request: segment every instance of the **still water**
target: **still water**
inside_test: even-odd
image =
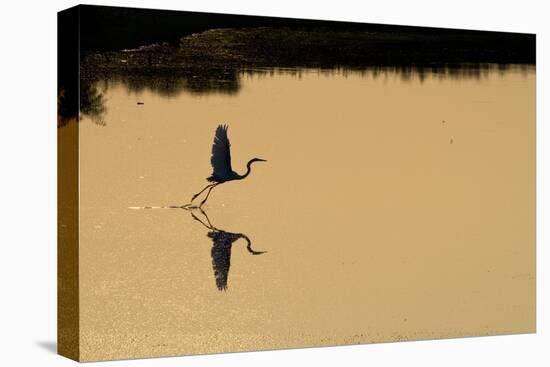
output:
[[[204,353],[531,332],[535,331],[535,69],[490,69],[476,77],[434,74],[405,76],[398,72],[325,72],[310,70],[241,73],[239,92],[160,93],[154,87],[130,88],[122,81],[98,83],[105,104],[101,118],[84,117],[80,124],[80,302],[81,358],[90,360],[178,354]],[[202,212],[178,209],[132,210],[133,206],[182,205],[207,184],[214,130],[219,123],[229,124],[233,170],[244,174],[246,161],[257,156],[268,161],[255,164],[247,179],[217,186]],[[217,230],[207,229],[208,219]]]

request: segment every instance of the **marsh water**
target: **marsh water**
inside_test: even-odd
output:
[[[80,298],[81,358],[96,359],[237,351],[530,332],[535,329],[535,69],[489,67],[478,73],[406,73],[391,69],[371,71],[301,69],[239,72],[239,90],[201,92],[186,87],[166,94],[154,84],[138,86],[120,79],[96,83],[103,102],[100,116],[83,116],[80,125]],[[216,188],[201,212],[178,209],[132,210],[134,206],[182,205],[207,184],[214,131],[219,123],[228,123],[233,169],[243,174],[247,160],[257,156],[268,161],[255,164],[246,180],[226,183]]]

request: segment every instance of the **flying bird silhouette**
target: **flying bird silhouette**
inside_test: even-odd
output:
[[[230,144],[227,133],[228,129],[228,125],[219,125],[216,130],[212,149],[211,160],[211,164],[213,168],[213,173],[206,180],[213,183],[208,185],[192,197],[191,203],[203,192],[208,189],[206,196],[200,204],[200,208],[207,201],[210,194],[214,187],[226,182],[236,180],[241,180],[245,178],[250,174],[252,162],[265,162],[266,160],[258,158],[251,159],[247,164],[247,170],[245,174],[241,175],[233,171],[231,164],[230,148]]]

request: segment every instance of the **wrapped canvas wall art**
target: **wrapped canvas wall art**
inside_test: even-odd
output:
[[[493,32],[93,6],[78,6],[58,13],[58,353],[78,361],[89,361],[509,334],[535,332],[535,35]]]

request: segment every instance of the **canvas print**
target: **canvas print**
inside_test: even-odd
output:
[[[528,34],[111,7],[79,6],[58,13],[58,334],[58,353],[78,361],[90,361],[420,340],[535,332],[535,35]]]

